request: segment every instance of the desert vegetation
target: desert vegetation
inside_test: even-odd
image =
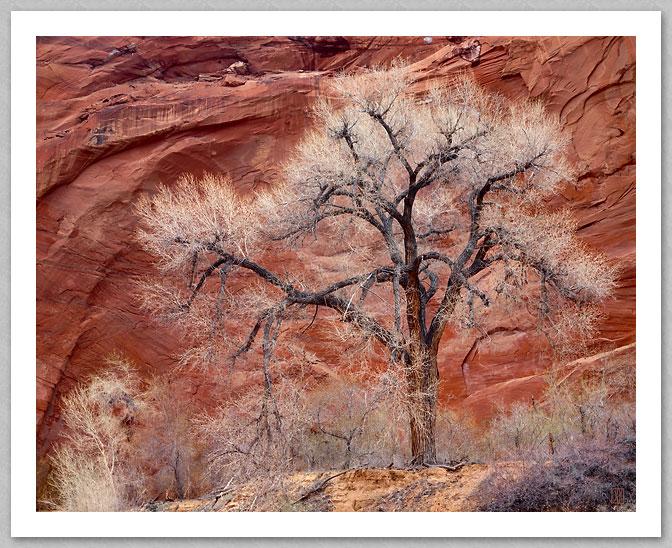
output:
[[[63,441],[52,455],[53,471],[51,475],[51,483],[57,495],[53,503],[56,509],[64,511],[120,511],[139,504],[144,498],[142,475],[137,467],[136,446],[131,442],[134,423],[145,410],[145,401],[139,387],[139,380],[128,363],[118,358],[111,358],[106,364],[105,372],[70,391],[62,400],[63,418],[66,428]]]
[[[550,198],[573,177],[561,128],[538,101],[509,102],[461,76],[448,86],[416,90],[403,64],[335,76],[330,100],[319,100],[313,111],[314,125],[285,164],[283,180],[250,196],[237,193],[234,182],[222,175],[187,176],[138,200],[138,242],[153,258],[159,275],[138,282],[138,295],[146,311],[185,337],[177,372],[193,366],[223,376],[237,367],[259,372],[259,381],[243,393],[234,393],[209,413],[174,404],[166,378],[138,379],[131,364],[119,357],[62,401],[66,435],[52,457],[50,507],[62,510],[113,510],[150,508],[148,503],[169,499],[243,497],[239,510],[297,510],[340,471],[363,468],[442,468],[450,473],[472,463],[486,463],[492,471],[473,495],[474,510],[580,510],[613,509],[609,493],[619,488],[619,504],[634,504],[634,421],[632,364],[608,364],[586,376],[566,375],[562,367],[594,334],[603,301],[612,296],[617,268],[577,239],[577,224],[568,212],[552,207]],[[539,331],[546,334],[556,365],[548,372],[542,399],[502,405],[486,423],[476,424],[458,408],[439,406],[439,347],[451,344],[447,332],[482,329],[488,311],[499,308],[535,312]],[[354,353],[351,366],[317,379],[306,367],[305,330],[283,330],[287,324],[312,324],[319,314],[330,321],[337,341]],[[330,270],[300,260],[303,248],[324,240],[346,242],[347,253]],[[297,473],[333,471],[299,496],[290,489]],[[292,255],[296,269],[273,270],[265,264],[270,253]],[[385,368],[371,366],[373,356],[385,355]]]
[[[351,470],[422,470],[409,464],[406,418],[386,383],[372,385],[349,376],[306,391],[301,381],[280,382],[274,417],[283,427],[276,437],[270,425],[261,430],[258,418],[263,400],[254,390],[208,414],[164,406],[171,392],[164,378],[139,382],[131,362],[115,357],[103,375],[93,377],[67,395],[62,404],[68,431],[52,456],[50,499],[42,502],[45,508],[69,511],[152,510],[167,500],[200,499],[206,507],[220,500],[235,502],[236,510],[312,510],[325,508],[311,505],[312,492],[318,494],[334,477]],[[545,390],[540,401],[522,402],[506,407],[497,404],[491,419],[480,425],[449,409],[439,409],[437,421],[437,455],[448,474],[475,466],[487,465],[487,472],[469,495],[469,509],[492,511],[583,511],[635,509],[635,417],[632,363],[622,359],[608,362],[575,378],[556,370],[547,375]],[[392,510],[422,510],[422,505],[408,508],[391,504],[401,496],[392,483],[387,494]],[[313,472],[316,480],[304,486],[300,479]]]

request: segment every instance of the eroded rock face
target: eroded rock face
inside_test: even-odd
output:
[[[598,343],[613,349],[635,341],[635,43],[633,38],[538,38],[448,37],[378,38],[312,37],[266,38],[51,38],[37,40],[37,395],[38,450],[43,454],[58,429],[58,397],[80,378],[102,366],[105,357],[116,350],[125,353],[148,375],[172,369],[179,346],[178,338],[141,312],[133,295],[133,279],[152,272],[151,262],[132,240],[136,222],[130,205],[138,196],[187,172],[221,171],[230,175],[243,192],[274,184],[280,176],[280,165],[309,125],[308,109],[334,71],[385,62],[399,56],[412,61],[419,91],[433,81],[447,81],[459,71],[469,71],[484,85],[511,98],[535,97],[544,100],[572,134],[572,158],[578,170],[580,186],[566,188],[556,199],[572,209],[581,222],[580,236],[622,266],[616,298],[608,303]],[[455,406],[465,401],[475,417],[487,414],[493,399],[527,398],[541,389],[540,375],[550,361],[531,318],[503,316],[491,319],[489,332],[445,336],[440,355],[443,399]],[[190,373],[178,376],[175,395],[213,406],[221,396],[209,375]],[[338,363],[339,353],[320,337],[326,322],[318,318],[310,347],[325,363]]]

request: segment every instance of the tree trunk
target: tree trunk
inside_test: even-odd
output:
[[[185,492],[184,483],[182,475],[181,457],[179,449],[177,449],[173,468],[174,470],[175,483],[176,491],[176,495],[179,500],[183,500],[186,494]]]
[[[412,360],[408,369],[409,373],[407,378],[409,391],[408,397],[409,403],[411,446],[411,463],[415,465],[436,463],[436,435],[435,431],[436,421],[438,386],[438,372],[436,354],[427,348],[418,359]]]

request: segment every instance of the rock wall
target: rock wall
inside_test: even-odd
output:
[[[147,375],[171,370],[178,344],[175,335],[157,326],[139,310],[131,288],[134,277],[152,272],[150,261],[132,241],[136,221],[130,206],[139,195],[186,172],[222,171],[231,175],[243,191],[275,184],[282,161],[308,126],[307,110],[334,71],[406,58],[412,62],[419,91],[431,81],[446,81],[459,71],[470,71],[480,83],[511,98],[532,97],[543,99],[572,135],[572,158],[577,167],[580,184],[566,188],[556,199],[574,210],[581,223],[580,234],[590,246],[597,247],[622,266],[616,298],[608,303],[599,340],[602,347],[617,348],[635,342],[635,39],[626,37],[437,37],[347,38],[343,37],[233,38],[50,37],[37,39],[37,399],[38,452],[43,455],[58,428],[58,397],[80,378],[102,366],[105,357],[116,350],[128,355]],[[531,322],[519,317],[499,317],[487,334],[471,333],[444,339],[440,360],[443,399],[478,416],[486,414],[492,401],[525,398],[541,389],[540,375],[550,362]],[[181,376],[176,386],[177,395],[209,405],[218,397],[213,379],[193,373]],[[311,349],[326,362],[340,359],[327,344],[315,336]],[[326,321],[318,319],[315,334],[319,335]]]

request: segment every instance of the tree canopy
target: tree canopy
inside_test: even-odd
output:
[[[615,270],[602,255],[587,248],[576,236],[577,226],[570,213],[548,206],[561,185],[574,180],[566,155],[567,140],[558,121],[537,101],[510,101],[486,91],[465,75],[420,93],[407,66],[395,65],[335,76],[331,82],[332,96],[318,101],[314,109],[314,123],[284,166],[284,178],[253,197],[237,194],[234,181],[220,175],[184,176],[175,184],[140,199],[136,210],[142,222],[138,241],[153,255],[164,278],[143,287],[144,303],[163,318],[181,324],[191,339],[188,359],[201,363],[244,354],[262,333],[265,379],[270,391],[268,368],[282,320],[323,307],[367,337],[375,339],[389,349],[391,360],[407,369],[408,391],[422,400],[423,415],[434,415],[438,377],[436,355],[448,321],[477,326],[480,311],[501,298],[517,299],[524,287],[538,298],[539,320],[563,341],[589,336],[599,315],[598,304],[614,290]],[[347,255],[330,271],[312,271],[309,264],[293,273],[273,271],[264,260],[269,251],[288,246],[299,250],[312,239],[333,238],[350,246]],[[250,332],[240,341],[229,335],[227,322],[250,322]],[[188,281],[179,283],[173,275],[179,274]]]

